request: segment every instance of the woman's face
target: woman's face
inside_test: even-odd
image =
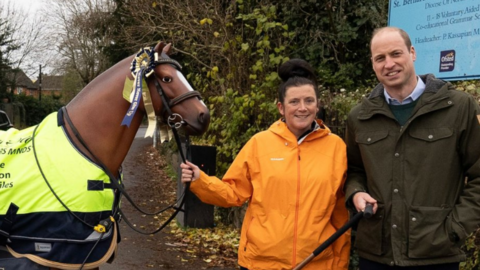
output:
[[[277,107],[280,113],[284,118],[289,129],[297,138],[311,128],[311,125],[315,118],[318,110],[317,104],[317,100],[314,89],[312,85],[306,84],[308,85],[296,86],[292,86],[287,89],[285,95],[284,103],[278,102]]]

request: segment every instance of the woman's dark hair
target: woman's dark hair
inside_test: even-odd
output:
[[[317,87],[316,78],[314,74],[314,70],[309,63],[302,59],[290,59],[279,67],[278,74],[283,82],[279,87],[278,92],[278,98],[281,103],[283,103],[285,98],[286,92],[290,87],[295,86],[312,85],[315,91],[316,98],[318,99]]]

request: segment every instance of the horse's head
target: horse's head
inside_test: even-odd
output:
[[[207,129],[210,122],[210,114],[208,109],[201,99],[200,93],[194,90],[181,72],[181,67],[179,63],[169,57],[167,54],[170,49],[170,44],[166,45],[161,41],[154,49],[158,57],[155,61],[155,67],[153,71],[154,76],[150,76],[147,80],[152,98],[153,105],[156,115],[162,117],[163,121],[170,125],[176,124],[177,126],[182,125],[188,135],[202,135]]]

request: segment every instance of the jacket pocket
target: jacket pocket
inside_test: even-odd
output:
[[[241,244],[243,247],[245,253],[247,251],[247,247],[249,243],[249,236],[248,236],[254,219],[255,218],[251,217],[248,223],[244,220],[245,227],[242,227],[242,234],[244,231],[245,236],[240,239]]]
[[[356,141],[358,144],[369,145],[373,144],[384,139],[388,136],[388,131],[386,130],[381,130],[383,131],[366,132],[358,133],[356,137]]]
[[[430,258],[457,255],[462,253],[458,244],[451,241],[453,232],[450,215],[452,208],[428,207],[418,207],[412,206],[409,215],[408,258]]]
[[[372,254],[377,255],[384,255],[384,243],[383,239],[384,235],[384,204],[378,204],[378,208],[376,214],[370,218],[362,218],[358,224],[355,242],[355,247],[359,250],[363,252]]]
[[[290,235],[280,234],[279,231],[280,226],[281,214],[272,210],[268,216],[259,215],[252,218],[245,235],[246,240],[243,253],[244,259],[251,262],[251,263],[263,261],[274,261],[279,264],[291,265],[291,248],[292,238]]]
[[[446,128],[442,128],[420,129],[411,129],[409,133],[411,137],[424,141],[431,142],[433,142],[451,137],[453,135],[453,131],[449,128],[444,127]]]

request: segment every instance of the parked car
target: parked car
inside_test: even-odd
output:
[[[13,127],[13,125],[10,120],[8,116],[5,111],[1,110],[0,111],[0,130],[7,130],[12,127]]]

